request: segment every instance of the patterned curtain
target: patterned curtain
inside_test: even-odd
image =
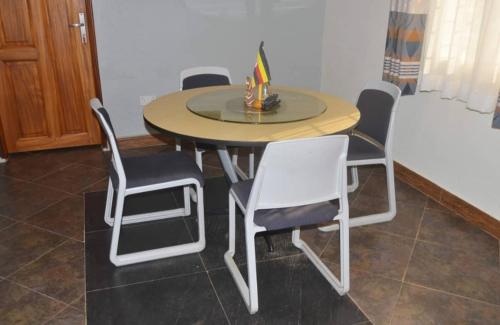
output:
[[[492,126],[494,128],[500,129],[500,92],[499,95],[497,103],[496,110],[494,113],[493,121]]]
[[[384,63],[383,80],[391,82],[399,86],[402,91],[402,95],[412,95],[415,93],[419,75],[421,58],[424,37],[428,6],[427,0],[391,0],[391,8],[388,27]]]

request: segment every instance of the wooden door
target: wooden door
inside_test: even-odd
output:
[[[88,21],[85,0],[0,0],[0,107],[1,131],[3,128],[3,143],[9,153],[14,152],[96,144],[101,142],[99,127],[88,106],[89,99],[96,96],[96,88],[94,77],[91,42],[82,40],[79,28],[70,27],[70,24],[79,23],[79,13],[83,13]]]

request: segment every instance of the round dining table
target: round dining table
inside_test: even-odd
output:
[[[356,126],[360,118],[360,111],[350,102],[335,96],[312,90],[273,85],[272,91],[280,96],[281,102],[276,108],[268,111],[258,111],[244,106],[245,87],[241,85],[230,85],[199,88],[171,93],[160,97],[144,107],[144,119],[149,125],[163,133],[167,133],[175,137],[215,146],[223,167],[228,177],[233,183],[238,182],[238,177],[226,147],[263,147],[270,142],[284,140],[322,136],[345,132]]]

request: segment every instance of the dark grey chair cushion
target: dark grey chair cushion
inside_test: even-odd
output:
[[[184,153],[175,151],[171,152],[162,152],[151,155],[134,157],[128,157],[122,158],[122,161],[126,176],[127,182],[126,187],[130,188],[155,184],[184,179],[189,178],[195,178],[203,187],[204,179],[200,170],[193,159]]]
[[[182,83],[182,90],[186,90],[191,89],[203,87],[213,86],[228,85],[230,84],[228,77],[223,75],[213,74],[201,74],[197,75],[190,76],[184,79]]]
[[[324,202],[303,206],[275,209],[267,209],[255,211],[254,218],[254,223],[264,227],[268,230],[277,230],[301,226],[317,224],[330,221],[338,214],[338,206],[333,202]],[[253,183],[253,180],[247,180],[232,185],[231,189],[237,197],[240,202],[246,207],[248,200]]]
[[[383,145],[385,145],[386,138],[389,126],[390,118],[394,102],[394,98],[389,94],[380,90],[372,89],[366,89],[361,92],[356,106],[357,106],[360,111],[361,115],[360,121],[356,129],[376,140]]]
[[[349,145],[348,150],[347,161],[353,161],[371,159],[376,159],[386,157],[384,151],[373,144],[362,138],[357,136],[349,136]]]

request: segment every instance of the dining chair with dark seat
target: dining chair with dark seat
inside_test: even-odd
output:
[[[231,85],[231,79],[229,70],[225,67],[209,66],[201,66],[199,67],[193,67],[181,71],[180,76],[180,90],[187,90],[197,88],[214,86]],[[195,151],[196,161],[199,167],[203,170],[202,163],[202,155],[207,147],[199,144],[195,144]],[[238,149],[235,149],[235,152],[232,156],[232,162],[236,172],[243,178],[247,177],[238,165]],[[253,150],[249,153],[249,166],[248,177],[253,179],[254,173],[254,153]],[[176,150],[182,150],[178,140],[177,141]]]
[[[396,216],[396,195],[392,151],[395,115],[401,94],[401,90],[394,84],[383,81],[369,82],[360,93],[356,105],[361,113],[361,117],[358,125],[349,137],[349,148],[347,158],[347,166],[351,168],[352,184],[348,184],[348,191],[353,192],[359,187],[358,166],[377,165],[384,165],[386,169],[386,180],[388,196],[388,211],[359,217],[351,218],[349,222],[351,227],[391,221]],[[332,224],[318,229],[325,231],[330,231],[338,229],[338,225]]]
[[[292,243],[303,252],[337,292],[343,296],[349,289],[349,211],[347,197],[347,174],[346,161],[349,137],[345,135],[335,135],[322,137],[269,143],[265,149],[254,179],[232,184],[229,195],[229,248],[223,257],[251,315],[258,311],[258,295],[255,244],[255,235],[260,232],[292,228]],[[300,237],[300,226],[314,225],[330,221],[338,221],[340,228],[340,280],[335,276],[319,257]],[[248,280],[247,284],[233,258],[235,251],[236,203],[244,216]]]
[[[109,163],[109,178],[104,218],[105,222],[113,227],[109,258],[114,265],[119,266],[199,252],[205,248],[205,237],[203,191],[204,180],[201,172],[194,160],[184,153],[176,151],[164,152],[141,156],[122,157],[116,139],[114,130],[108,113],[99,100],[95,98],[90,101],[90,105],[97,117],[100,124],[106,135],[111,152]],[[127,196],[136,194],[180,187],[187,188],[193,185],[196,189],[197,199],[198,241],[182,244],[125,254],[117,254],[122,225],[191,215],[191,207],[188,199],[183,208],[172,209],[164,211],[153,212],[131,215],[123,215],[123,207]],[[112,218],[113,203],[115,194],[114,216]]]

